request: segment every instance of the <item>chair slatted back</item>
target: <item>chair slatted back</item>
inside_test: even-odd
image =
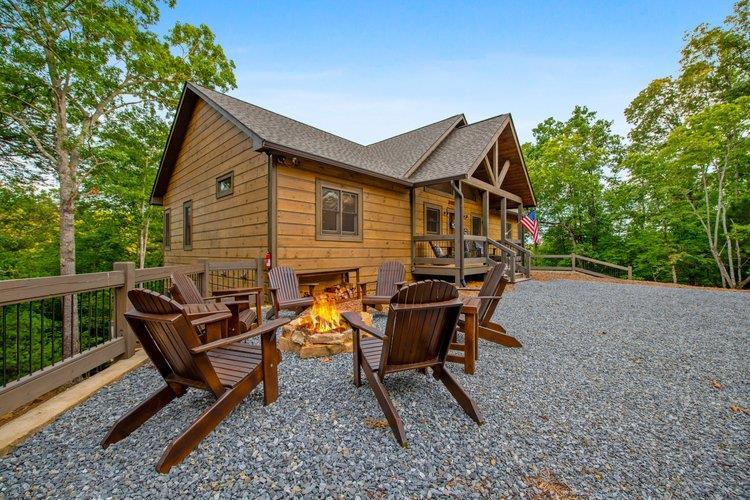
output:
[[[394,295],[397,291],[396,283],[400,282],[404,280],[405,272],[404,266],[402,262],[393,260],[395,261],[385,261],[379,266],[377,278],[376,296],[380,296],[382,297]]]
[[[391,298],[385,332],[386,336],[381,356],[380,371],[381,377],[388,372],[410,369],[410,365],[432,362],[443,363],[456,327],[462,303],[458,298],[458,291],[452,284],[442,281],[428,280],[414,283],[404,287]]]
[[[177,375],[185,379],[201,383],[219,394],[224,391],[214,370],[205,354],[192,354],[189,349],[200,346],[201,342],[195,329],[184,314],[182,306],[174,300],[147,289],[134,289],[127,292],[134,309],[124,315],[151,360],[165,379],[173,374]]]
[[[506,263],[496,263],[486,275],[482,286],[479,293],[480,296],[501,296],[507,283],[505,276]],[[500,299],[483,299],[480,304],[477,315],[480,324],[491,320]]]
[[[185,274],[180,272],[176,272],[171,274],[172,287],[170,288],[170,292],[175,300],[179,303],[184,304],[202,304],[204,301],[202,295],[192,279]]]
[[[280,302],[285,302],[295,300],[302,298],[299,291],[299,281],[294,270],[290,267],[282,266],[273,267],[269,272],[269,278],[270,288],[277,288],[277,296]]]

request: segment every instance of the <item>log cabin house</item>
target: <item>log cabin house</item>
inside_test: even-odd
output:
[[[263,257],[269,251],[274,265],[288,265],[300,271],[334,269],[344,266],[359,266],[362,281],[372,281],[382,260],[398,259],[405,264],[408,279],[439,276],[457,283],[486,272],[492,260],[505,260],[512,268],[511,279],[529,277],[530,254],[523,246],[523,234],[517,217],[536,203],[511,116],[505,113],[470,125],[462,114],[365,146],[218,92],[188,82],[184,88],[152,192],[151,203],[164,206],[164,248],[166,265],[192,263],[199,259],[232,260]]]

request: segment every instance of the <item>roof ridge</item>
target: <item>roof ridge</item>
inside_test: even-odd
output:
[[[366,149],[368,145],[364,145],[320,128],[282,114],[273,111],[266,108],[235,97],[225,93],[197,84],[190,82],[192,83],[189,84],[204,90],[208,90],[242,103],[259,109],[272,114],[297,123],[304,126],[309,127],[323,133],[337,138]]]
[[[374,142],[367,145],[364,147],[370,147],[393,139],[415,132],[437,124],[451,119],[455,119],[463,115],[463,113],[460,113],[453,115],[422,126],[383,139],[379,141]]]
[[[510,116],[510,113],[503,113],[496,115],[483,119],[482,120],[457,127],[462,129],[465,128],[470,127],[474,125],[480,124],[487,121],[498,118],[502,117],[506,117]]]

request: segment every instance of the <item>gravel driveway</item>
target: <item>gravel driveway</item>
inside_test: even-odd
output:
[[[453,373],[474,397],[487,418],[484,427],[475,426],[437,381],[416,373],[393,375],[386,384],[404,421],[410,448],[400,449],[388,428],[379,426],[382,416],[371,389],[351,385],[351,356],[341,354],[328,363],[286,356],[280,368],[281,397],[266,409],[257,390],[180,465],[163,477],[153,470],[165,446],[211,402],[209,397],[193,390],[169,406],[129,438],[103,451],[98,444],[113,421],[161,383],[153,368],[141,368],[70,411],[0,461],[0,496],[168,497],[214,496],[228,497],[345,496],[533,496],[542,493],[563,496],[725,497],[750,495],[750,309],[750,294],[570,281],[526,282],[517,285],[502,302],[496,318],[524,343],[523,349],[512,350],[482,342],[476,376],[467,376],[454,364]]]

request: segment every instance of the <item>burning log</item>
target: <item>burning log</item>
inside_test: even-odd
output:
[[[295,352],[299,354],[301,358],[310,358],[328,356],[344,352],[352,352],[352,331],[342,317],[335,299],[326,292],[315,297],[315,302],[311,308],[284,326],[279,343],[280,350]],[[361,309],[360,301],[351,301],[340,305],[343,309],[356,311]],[[367,313],[361,313],[364,321],[368,324],[372,325],[372,316]]]

